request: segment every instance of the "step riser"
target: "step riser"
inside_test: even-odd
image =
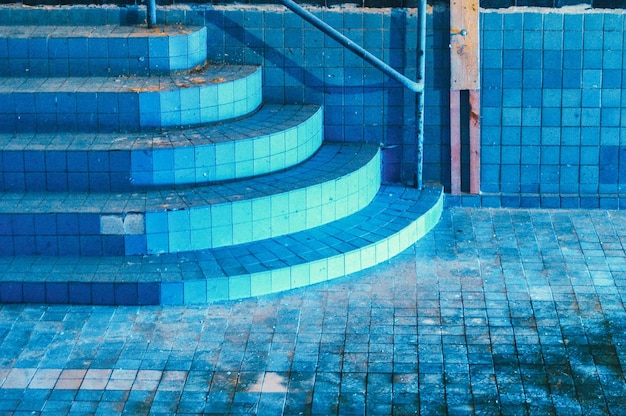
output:
[[[341,277],[367,269],[390,259],[405,250],[428,233],[438,222],[443,209],[443,193],[439,191],[439,196],[425,212],[397,232],[372,244],[327,258],[273,270],[207,280],[171,283],[161,283],[160,299],[162,304],[199,304],[261,296],[311,285]]]
[[[237,275],[227,275],[211,262],[219,253],[204,252],[196,258],[192,256],[166,260],[162,263],[157,259],[146,262],[139,258],[121,258],[95,272],[89,261],[69,260],[51,267],[44,261],[39,266],[34,264],[40,258],[25,258],[10,266],[10,273],[18,278],[13,281],[0,279],[0,303],[42,303],[114,305],[183,304],[199,304],[266,295],[322,282],[366,269],[391,258],[405,250],[430,231],[437,223],[443,209],[443,193],[441,189],[426,189],[423,197],[406,205],[393,208],[395,229],[386,228],[375,241],[328,257],[319,255],[314,259],[289,266],[275,267],[268,270]],[[179,265],[186,269],[185,278],[176,277]],[[33,279],[32,269],[37,269],[37,279]],[[404,211],[399,216],[395,211]]]
[[[112,197],[102,200],[102,212],[95,213],[68,206],[63,197],[53,202],[47,199],[48,206],[40,208],[43,213],[0,213],[0,256],[27,255],[70,256],[107,256],[172,253],[213,248],[245,243],[292,233],[321,225],[352,214],[367,206],[377,192],[380,181],[380,155],[378,151],[369,162],[353,172],[339,178],[289,192],[240,201],[234,200],[227,203],[209,204],[204,200],[194,203],[195,195],[189,194],[190,201],[183,208],[142,211],[139,207],[134,210],[126,199]],[[106,205],[119,208],[122,212],[106,212]],[[171,196],[177,199],[186,197],[184,193]],[[142,202],[140,197],[135,203]]]
[[[192,28],[185,33],[168,33],[167,30],[156,29],[152,31],[146,29],[134,31],[130,27],[121,34],[105,30],[107,26],[100,30],[81,37],[70,27],[63,33],[39,34],[41,28],[32,26],[0,27],[0,33],[13,32],[10,36],[0,36],[0,77],[62,77],[109,76],[150,76],[167,74],[172,71],[181,71],[190,70],[206,62],[207,27]],[[153,36],[147,36],[151,31]]]
[[[13,135],[0,135],[0,148],[15,148],[20,143],[27,147],[23,150],[0,150],[0,190],[7,192],[91,192],[140,190],[157,186],[189,185],[244,178],[264,174],[294,166],[310,157],[321,145],[323,138],[323,110],[319,108],[313,114],[311,110],[292,112],[293,117],[303,118],[302,112],[311,116],[290,128],[247,139],[238,140],[209,142],[212,137],[228,133],[228,125],[218,131],[212,128],[189,130],[189,136],[174,132],[170,135],[130,135],[110,136],[110,142],[105,142],[107,136],[93,145],[93,138],[85,135],[76,136],[59,134],[51,137],[50,141],[59,142],[56,146],[17,141]],[[110,150],[85,150],[88,146],[106,148]]]
[[[105,88],[118,90],[111,92],[88,92],[58,91],[44,92],[22,88],[17,91],[5,92],[1,91],[12,87],[0,88],[0,132],[8,133],[51,132],[70,132],[107,131],[136,132],[146,129],[162,128],[215,122],[243,116],[253,111],[261,105],[262,97],[262,78],[260,69],[245,78],[228,81],[221,80],[201,86],[186,85],[182,88],[170,91],[134,90],[134,87],[128,87],[112,85]],[[91,80],[104,80],[101,78],[84,78],[84,82]]]

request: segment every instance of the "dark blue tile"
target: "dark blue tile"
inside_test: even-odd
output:
[[[23,301],[29,303],[44,303],[46,298],[45,297],[45,285],[43,282],[39,283],[35,282],[23,282]]]
[[[543,65],[543,51],[539,50],[528,50],[523,52],[523,60],[524,64],[523,65],[524,69],[541,69]]]
[[[484,76],[482,82],[484,87],[489,88],[502,88],[502,71],[498,70],[492,70],[486,69],[482,72]]]
[[[604,127],[617,127],[621,125],[621,109],[617,108],[609,108],[603,107],[601,113],[601,125]]]
[[[45,153],[45,166],[47,171],[54,172],[64,172],[68,169],[67,158],[67,153],[63,151],[49,151]]]
[[[58,255],[63,256],[77,256],[81,254],[80,236],[76,235],[61,235],[57,237],[58,243]]]
[[[9,56],[12,59],[21,59],[28,58],[28,49],[29,43],[28,39],[22,38],[8,38],[7,41]]]
[[[102,116],[105,114],[117,114],[119,111],[119,100],[118,102],[119,95],[116,93],[105,92],[101,92],[97,94],[97,103],[98,113]]]
[[[94,38],[88,38],[88,49],[90,58],[108,58],[108,42],[106,38],[92,37]]]
[[[98,111],[98,104],[97,93],[89,92],[81,92],[76,94],[75,93],[76,101],[76,111],[79,113],[83,113],[96,114]]]
[[[156,305],[160,304],[160,283],[156,282],[152,282],[146,283],[141,281],[138,285],[138,290],[137,299],[139,305]]]
[[[67,190],[74,192],[85,192],[90,191],[88,178],[87,174],[83,173],[73,173],[71,172],[67,174],[67,185],[68,183]]]
[[[567,50],[563,52],[563,64],[562,68],[570,70],[573,69],[582,69],[583,55],[582,51],[578,50]]]
[[[542,125],[546,127],[551,126],[557,127],[561,125],[561,109],[559,108],[544,107],[542,110]]]
[[[50,37],[52,38],[48,38],[48,56],[53,59],[66,59],[69,57],[68,38],[56,38]]]
[[[128,51],[129,47],[128,42],[128,38],[109,37],[107,40],[109,57],[112,58],[128,57],[129,55]]]
[[[579,198],[575,196],[562,196],[561,199],[561,208],[570,209],[575,209],[580,208],[580,198]]]
[[[9,214],[0,214],[0,235],[5,236],[12,236],[13,234],[13,228],[11,220],[11,215]]]
[[[543,71],[543,88],[561,88],[563,80],[562,74],[562,70],[547,70],[547,69]]]
[[[68,49],[70,59],[84,59],[88,58],[89,54],[88,44],[88,38],[77,37],[75,38],[68,38]]]
[[[13,229],[16,235],[35,235],[35,222],[33,214],[12,214],[12,219]]]
[[[520,197],[521,196],[515,195],[502,195],[501,200],[501,206],[507,208],[519,208],[521,204]]]
[[[35,112],[35,99],[33,94],[29,93],[22,93],[16,92],[12,94],[13,96],[14,108],[16,113],[23,114],[31,114]]]
[[[105,173],[110,171],[109,154],[103,151],[102,152],[96,151],[91,151],[87,153],[88,157],[89,173],[101,172]]]
[[[13,239],[12,235],[2,234],[0,234],[0,256],[15,256],[13,244]]]
[[[518,49],[505,49],[503,52],[503,68],[508,69],[521,69],[523,66],[523,54],[522,50]]]
[[[560,50],[543,50],[543,69],[557,69],[559,70],[563,68],[563,52]]]
[[[102,249],[104,255],[120,256],[125,254],[124,240],[124,236],[120,235],[102,235]]]
[[[91,285],[91,302],[95,305],[115,305],[115,284],[113,283],[93,282]]]
[[[543,71],[540,69],[528,69],[524,71],[523,77],[523,81],[524,88],[541,88],[543,84]]]
[[[35,235],[36,252],[38,255],[51,256],[59,256],[59,251],[58,240],[56,236],[52,235]]]
[[[69,282],[68,285],[69,302],[77,304],[91,304],[91,283],[87,282]]]
[[[38,254],[37,252],[36,241],[35,236],[31,235],[15,235],[13,241],[15,255],[31,255]]]
[[[542,195],[541,198],[541,207],[545,209],[556,208],[560,208],[561,206],[560,197],[557,195]]]
[[[25,168],[24,163],[24,156],[22,151],[2,151],[2,157],[3,169],[7,172],[23,172]]]
[[[24,159],[24,167],[26,172],[41,172],[44,170],[45,162],[44,152],[40,151],[24,151],[23,155]]]
[[[101,238],[99,235],[86,235],[82,234],[80,237],[81,255],[86,256],[100,256],[103,254]]]
[[[68,303],[69,299],[69,290],[67,282],[45,282],[46,294],[46,303],[64,304]]]
[[[599,155],[600,159],[600,166],[613,165],[618,165],[619,159],[619,148],[616,146],[601,146]]]
[[[30,63],[28,59],[24,58],[23,59],[17,58],[11,58],[9,61],[9,76],[23,76],[27,72],[28,72],[30,67]]]
[[[603,72],[602,82],[602,86],[605,90],[620,89],[622,84],[622,71],[620,70],[605,69]]]
[[[520,199],[520,207],[523,208],[540,208],[541,206],[541,200],[539,196],[537,195],[522,195]]]
[[[2,37],[4,38],[0,38],[0,59],[5,59],[9,57],[8,42],[7,38]],[[7,73],[3,73],[0,69],[0,74],[2,74],[2,76],[9,76],[8,71]],[[7,69],[6,67],[2,69]]]
[[[615,210],[619,209],[619,200],[620,199],[615,196],[606,196],[602,197],[602,195],[599,200],[599,208],[604,209],[611,210]]]
[[[57,229],[56,214],[37,214],[39,215],[34,215],[35,231],[37,235],[57,235]]]
[[[80,230],[79,225],[79,214],[67,213],[60,213],[56,215],[57,219],[57,233],[60,235],[78,235]]]
[[[580,208],[585,209],[595,209],[599,208],[600,202],[598,197],[594,196],[581,196],[580,201]]]
[[[23,173],[19,172],[18,173],[4,172],[4,184],[5,188],[12,191],[16,191],[20,192],[25,190],[25,177]]]
[[[563,69],[563,88],[581,88],[582,84],[582,71],[575,69]],[[565,67],[568,68],[567,63],[563,63]]]
[[[599,172],[599,184],[618,184],[618,179],[619,173],[617,165],[601,165]]]
[[[115,305],[136,305],[138,301],[138,287],[137,283],[126,283],[119,282],[115,284]]]
[[[0,300],[4,303],[19,303],[24,302],[23,291],[23,284],[19,282],[0,282]]]
[[[108,175],[109,179],[109,185],[111,190],[123,191],[132,189],[133,184],[130,178],[130,174],[127,172],[113,172]]]
[[[46,186],[49,191],[64,191],[68,189],[67,178],[67,173],[63,172],[49,172],[46,176]]]

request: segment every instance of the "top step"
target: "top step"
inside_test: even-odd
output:
[[[22,77],[27,76],[46,77],[125,76],[136,75],[140,76],[159,75],[180,71],[190,71],[206,62],[207,27],[190,27],[168,26],[149,28],[145,26],[116,26],[110,25],[88,26],[0,26],[0,77]]]

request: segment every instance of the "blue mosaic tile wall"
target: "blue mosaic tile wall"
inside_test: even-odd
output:
[[[625,19],[623,13],[540,13],[529,11],[522,13],[504,13],[488,12],[482,14],[483,40],[483,67],[482,192],[504,194],[524,205],[517,195],[535,195],[541,197],[533,202],[527,198],[525,204],[547,206],[617,208],[620,204],[620,196],[626,188],[626,112],[623,108],[626,98],[623,88],[624,68]]]

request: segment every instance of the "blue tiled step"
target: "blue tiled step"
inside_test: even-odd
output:
[[[296,167],[270,175],[204,186],[169,188],[151,191],[110,193],[0,193],[0,255],[123,255],[169,253],[220,247],[274,237],[315,227],[350,215],[367,206],[377,192],[380,182],[380,153],[377,146],[361,144],[324,144],[314,156]]]
[[[26,76],[41,77],[64,77],[154,75],[159,75],[175,71],[185,71],[202,65],[206,62],[207,27],[192,27],[164,26],[152,28],[138,25],[128,26],[99,25],[91,26],[55,26],[17,25],[15,26],[0,26],[0,76],[22,77]]]
[[[443,208],[443,191],[439,188],[427,188],[421,191],[401,187],[383,186],[369,205],[359,212],[332,223],[290,235],[231,247],[194,252],[148,256],[106,257],[0,257],[0,302],[71,303],[94,304],[197,304],[269,294],[314,284],[362,270],[387,260],[404,250],[427,233],[438,221]]]
[[[260,110],[245,118],[199,127],[129,134],[109,133],[42,133],[0,134],[0,191],[9,192],[51,191],[56,192],[125,191],[163,185],[198,184],[249,177],[288,168],[307,159],[319,148],[323,139],[323,110],[318,106],[296,106],[264,105]]]
[[[219,66],[211,65],[191,74],[177,74],[148,77],[59,77],[55,78],[21,77],[0,78],[0,132],[9,132],[128,131],[134,132],[149,128],[158,128],[216,122],[246,115],[258,108],[262,100],[262,85],[261,68],[252,66]]]

